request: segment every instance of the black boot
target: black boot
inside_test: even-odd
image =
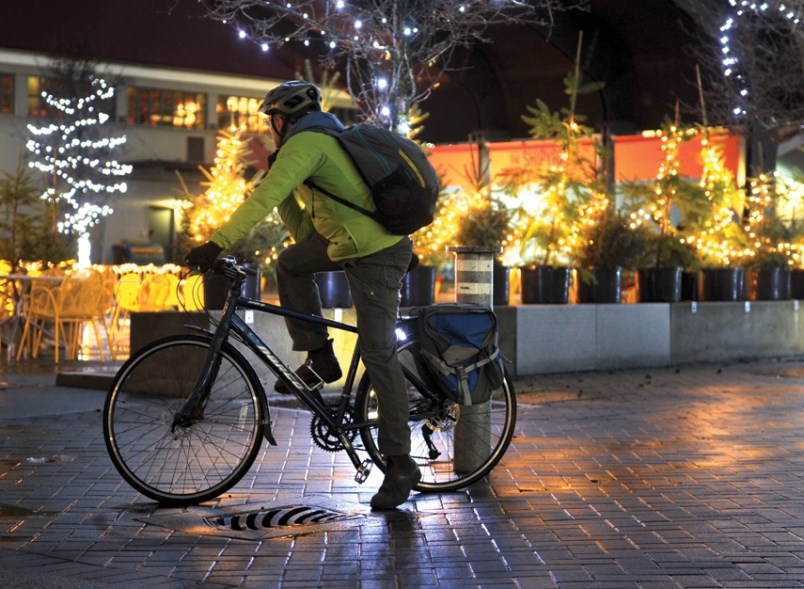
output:
[[[421,479],[421,473],[416,463],[407,454],[398,456],[388,456],[384,481],[379,490],[371,499],[371,508],[379,510],[388,510],[396,508],[407,500],[412,489]]]
[[[307,361],[295,371],[309,387],[313,387],[322,380],[325,384],[340,380],[342,373],[338,360],[333,351],[333,340],[329,339],[323,347],[316,350],[307,351]],[[275,391],[284,394],[291,393],[282,381],[277,380],[274,387]]]

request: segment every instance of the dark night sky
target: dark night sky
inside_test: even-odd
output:
[[[586,76],[607,82],[604,94],[584,100],[580,106],[594,126],[605,120],[621,121],[635,128],[656,128],[671,111],[677,97],[694,103],[693,66],[683,50],[689,39],[682,30],[691,25],[669,0],[592,0],[592,14],[574,16],[554,30],[550,44],[545,41],[543,32],[526,27],[492,29],[493,43],[476,46],[460,58],[468,68],[451,76],[422,108],[431,115],[425,126],[424,138],[434,142],[463,141],[472,130],[485,129],[510,137],[525,137],[528,131],[519,117],[538,97],[555,109],[565,105],[562,80],[571,67],[579,29],[584,31]],[[0,31],[0,47],[61,53],[82,50],[115,62],[162,65],[206,71],[287,79],[302,67],[304,56],[286,48],[263,53],[254,43],[239,40],[231,27],[204,17],[203,7],[194,0],[27,0],[6,5]]]

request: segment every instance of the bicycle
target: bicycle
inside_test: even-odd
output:
[[[217,261],[213,271],[232,281],[215,330],[188,325],[195,332],[162,338],[136,351],[118,370],[107,396],[103,412],[104,439],[112,461],[123,478],[138,491],[164,505],[190,505],[213,499],[233,487],[248,472],[259,452],[263,439],[275,446],[267,395],[254,369],[232,340],[254,353],[312,414],[311,431],[315,444],[326,451],[346,451],[356,470],[355,481],[365,482],[374,463],[383,471],[384,461],[377,444],[377,396],[365,371],[352,396],[360,360],[359,348],[356,344],[337,403],[329,407],[319,393],[324,382],[308,387],[236,313],[239,309],[270,313],[357,333],[356,326],[314,315],[303,314],[241,295],[241,285],[248,274],[232,257]],[[511,441],[516,419],[515,393],[507,372],[502,386],[489,403],[474,407],[487,407],[484,418],[477,420],[465,417],[469,410],[428,385],[416,361],[419,346],[416,317],[400,317],[398,324],[399,355],[408,384],[413,457],[423,474],[417,492],[453,491],[472,484],[488,474],[501,459]],[[366,452],[369,457],[361,460],[359,452]]]

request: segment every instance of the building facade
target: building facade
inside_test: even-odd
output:
[[[246,129],[257,147],[254,152],[263,156],[266,150],[258,147],[268,139],[258,107],[266,92],[285,80],[251,77],[118,63],[102,63],[96,69],[97,75],[114,83],[116,90],[111,123],[104,128],[115,134],[124,134],[128,140],[118,153],[120,160],[133,166],[133,173],[126,178],[127,192],[110,197],[109,204],[115,211],[92,230],[92,262],[111,263],[115,261],[115,246],[123,242],[162,247],[165,261],[179,261],[184,254],[174,250],[181,221],[182,198],[186,188],[192,194],[203,192],[201,166],[208,167],[214,159],[218,132],[233,125]],[[50,58],[44,54],[0,48],[0,133],[4,139],[0,145],[0,169],[14,172],[21,157],[26,158],[26,142],[30,135],[28,124],[42,125],[48,114],[40,93],[46,86]],[[346,94],[338,93],[330,97],[334,112],[347,121],[354,120],[357,111]]]

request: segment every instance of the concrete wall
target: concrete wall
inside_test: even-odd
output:
[[[508,369],[518,376],[543,373],[675,365],[692,362],[731,361],[740,359],[792,355],[804,353],[804,328],[797,300],[785,301],[649,303],[614,305],[528,305],[498,308],[501,349],[512,362]]]
[[[798,300],[784,301],[757,301],[733,303],[718,302],[700,303],[680,303],[671,305],[671,363],[676,364],[697,361],[713,361],[730,360],[749,357],[764,357],[799,354],[804,350],[804,334]]]
[[[497,307],[500,346],[509,363],[510,373],[517,376],[558,372],[615,369],[673,365],[693,362],[732,361],[740,359],[792,355],[804,353],[804,328],[797,300],[772,302],[703,302],[582,305],[528,305]],[[131,350],[168,333],[182,332],[185,323],[209,324],[203,315],[180,313],[133,313],[131,323]],[[293,352],[282,317],[254,313],[254,328],[281,359],[293,369],[304,360],[304,353]],[[330,330],[345,371],[356,336],[350,333]],[[353,309],[328,309],[323,312],[326,317],[347,323],[355,321]],[[273,377],[265,369],[257,371],[265,380],[273,382]]]

